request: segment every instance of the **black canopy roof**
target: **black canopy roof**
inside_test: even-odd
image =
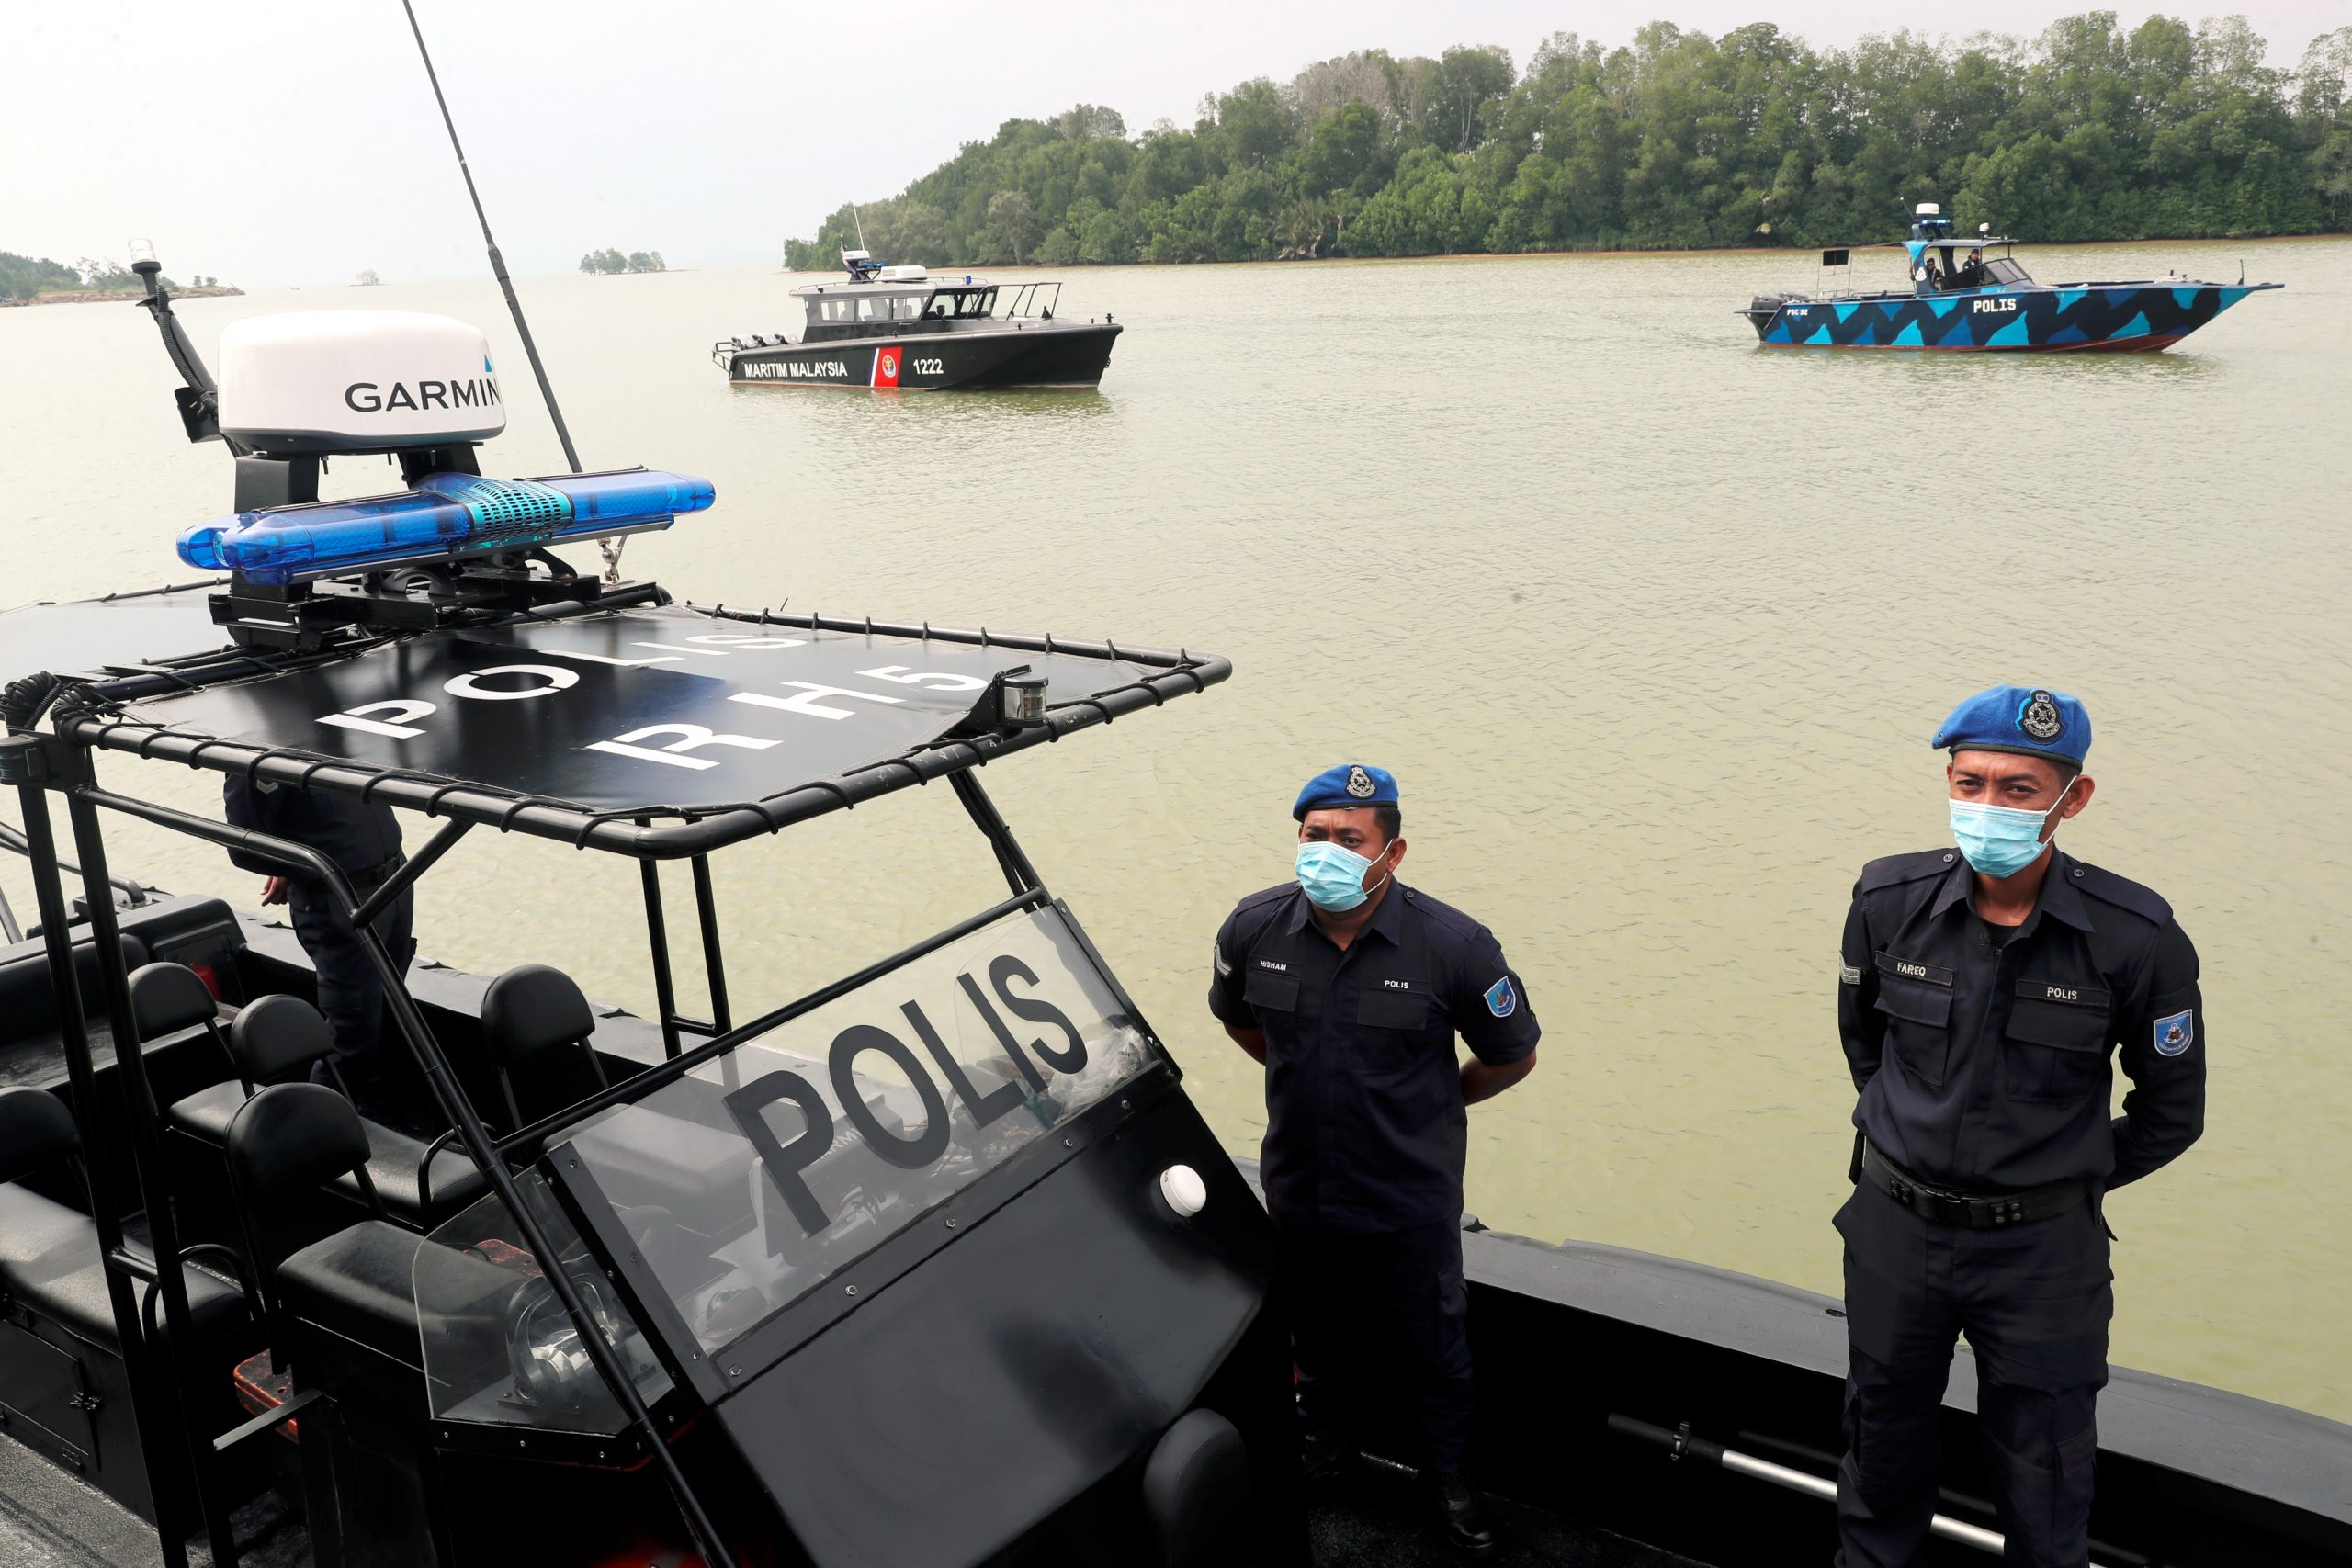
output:
[[[35,604],[0,612],[0,683],[44,670],[54,673],[100,675],[220,649],[227,639],[209,616],[205,591],[216,584],[197,584],[78,602]]]
[[[618,610],[591,608],[383,640],[255,674],[251,659],[106,682],[94,688],[103,705],[62,725],[74,742],[313,788],[340,790],[431,813],[651,859],[695,854],[989,760],[1216,683],[1231,673],[1226,659],[1114,645],[787,614],[648,604]],[[1047,723],[1030,729],[954,737],[996,673],[1023,664],[1047,680]]]

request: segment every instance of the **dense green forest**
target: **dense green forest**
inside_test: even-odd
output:
[[[2352,26],[2314,39],[2294,72],[2266,66],[2267,47],[2240,17],[2192,26],[2157,16],[2129,30],[2105,10],[2064,18],[2031,40],[1986,35],[1941,41],[1903,32],[1821,51],[1766,23],[1712,38],[1656,21],[1613,50],[1564,32],[1545,41],[1521,73],[1502,48],[1457,46],[1433,60],[1368,50],[1310,66],[1287,84],[1261,78],[1208,96],[1189,130],[1164,121],[1133,137],[1115,110],[1083,105],[1048,120],[1012,119],[892,198],[842,209],[786,253],[792,267],[828,270],[857,234],[886,262],[1069,265],[1600,248],[1815,244],[1895,237],[1915,201],[1941,200],[1959,220],[2041,241],[2300,233],[2352,227]]]

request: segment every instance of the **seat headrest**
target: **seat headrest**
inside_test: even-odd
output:
[[[272,995],[258,999],[241,1010],[231,1027],[229,1040],[231,1053],[243,1077],[255,1083],[276,1081],[328,1055],[334,1043],[328,1021],[311,1004],[292,996]]]
[[[554,1049],[583,1042],[594,1030],[594,1013],[577,985],[566,974],[550,966],[537,964],[515,966],[492,980],[481,1005],[483,1033],[492,1054],[503,1066],[514,1067]]]
[[[216,1017],[215,998],[203,981],[187,966],[175,963],[145,963],[129,976],[129,987],[136,1024],[141,1041],[154,1042],[172,1032],[199,1025]]]
[[[368,1164],[371,1150],[359,1115],[338,1092],[322,1085],[301,1083],[265,1087],[234,1112],[224,1134],[231,1180],[242,1202],[249,1207],[299,1189],[317,1186]]]
[[[28,1087],[0,1089],[0,1183],[17,1181],[60,1160],[75,1149],[79,1139],[71,1112],[62,1101],[46,1091]]]

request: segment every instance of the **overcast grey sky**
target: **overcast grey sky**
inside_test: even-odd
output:
[[[1995,0],[1912,11],[1854,0],[1692,0],[1628,5],[1492,0],[1473,8],[1390,0],[1192,0],[1184,5],[1022,0],[989,6],[792,6],[736,0],[416,0],[483,197],[514,271],[567,270],[590,248],[659,249],[673,265],[765,260],[846,198],[888,196],[1010,117],[1045,117],[1082,100],[1117,108],[1135,130],[1163,116],[1189,125],[1201,95],[1260,74],[1285,80],[1307,63],[1361,47],[1433,55],[1451,43],[1501,43],[1521,65],[1541,39],[1565,28],[1613,46],[1653,15],[1714,34],[1762,18],[1822,46],[1898,27],[2030,33],[2081,7],[2045,0]],[[247,285],[346,281],[362,267],[389,278],[449,276],[481,266],[478,236],[396,0],[83,0],[47,6],[25,0],[0,34],[0,248],[62,259],[124,253],[128,236],[153,237],[171,275],[212,274]],[[2256,0],[2243,7],[2279,65],[2293,65],[2311,38],[2352,20],[2352,0]]]

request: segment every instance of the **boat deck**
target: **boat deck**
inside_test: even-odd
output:
[[[161,1568],[154,1535],[142,1521],[84,1482],[15,1443],[0,1439],[0,1562],[14,1568]],[[1320,1488],[1309,1514],[1315,1568],[1459,1568],[1465,1563],[1427,1524],[1419,1488],[1408,1476],[1370,1467]],[[1521,1505],[1489,1498],[1499,1543],[1483,1568],[1701,1568],[1693,1561]],[[274,1497],[266,1495],[241,1508],[234,1519],[243,1568],[311,1568],[309,1532]],[[191,1562],[209,1566],[211,1557],[200,1539],[191,1543]]]
[[[1491,1557],[1473,1560],[1455,1552],[1430,1522],[1419,1483],[1405,1475],[1368,1465],[1358,1473],[1327,1483],[1309,1508],[1310,1537],[1315,1568],[1459,1568],[1476,1560],[1484,1568],[1702,1568],[1695,1561],[1541,1510],[1491,1495],[1487,1500],[1498,1544]]]

